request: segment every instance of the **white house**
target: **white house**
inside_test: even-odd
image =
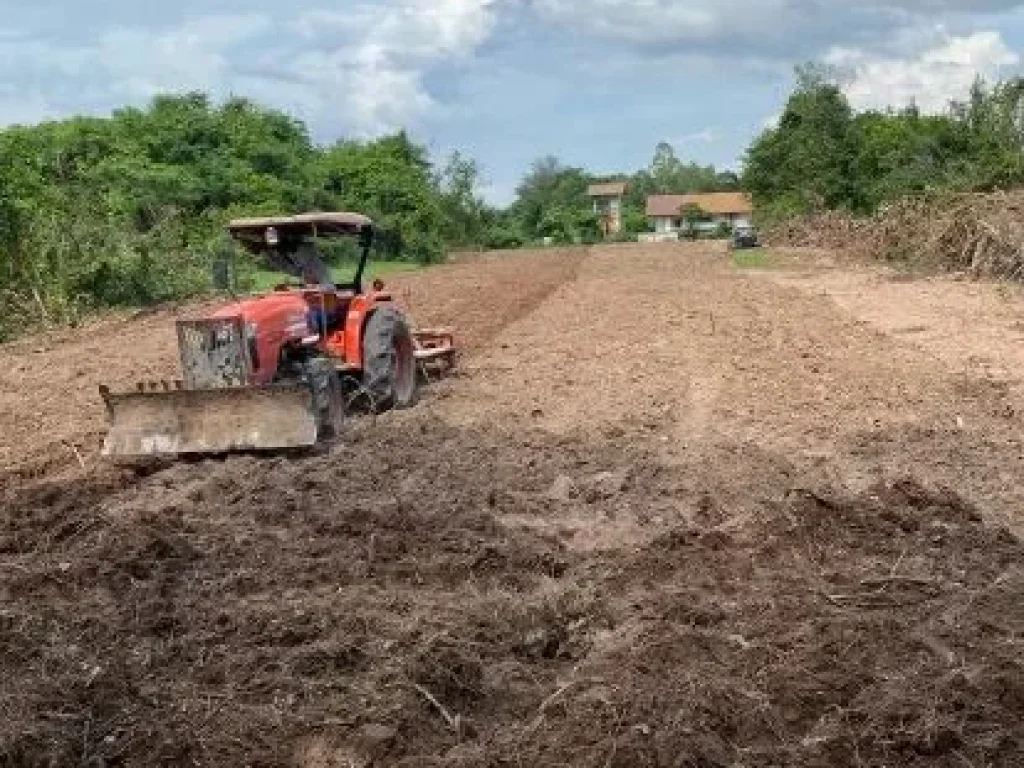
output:
[[[647,239],[677,239],[680,233],[686,229],[687,225],[684,209],[690,206],[697,206],[708,216],[707,220],[699,223],[697,229],[705,232],[716,231],[722,224],[726,224],[732,229],[750,226],[752,222],[753,205],[750,196],[744,193],[725,192],[717,193],[682,195],[654,195],[647,198],[646,214],[654,226],[654,236]]]

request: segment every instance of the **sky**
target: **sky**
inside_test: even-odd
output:
[[[672,142],[680,158],[739,170],[745,148],[782,110],[797,64],[816,60],[837,68],[853,106],[862,109],[915,104],[934,112],[966,93],[977,74],[995,80],[1024,70],[1024,0],[391,0],[188,0],[151,4],[138,0],[0,0],[0,126],[81,114],[104,114],[127,104],[143,105],[157,93],[203,90],[219,98],[245,96],[289,112],[305,121],[318,142],[371,137],[404,127],[438,157],[457,149],[481,163],[488,200],[502,205],[513,198],[516,184],[536,158],[550,154],[599,174],[645,168],[658,141]]]

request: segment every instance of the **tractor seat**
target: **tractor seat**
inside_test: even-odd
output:
[[[307,322],[312,332],[320,334],[326,328],[326,336],[342,327],[346,320],[350,297],[339,297],[337,294],[325,294],[325,305],[321,306],[319,300],[311,301],[308,305]]]
[[[344,306],[340,306],[326,311],[318,307],[312,308],[307,312],[307,322],[311,331],[315,333],[319,334],[326,328],[327,334],[335,330],[344,323],[346,314]]]

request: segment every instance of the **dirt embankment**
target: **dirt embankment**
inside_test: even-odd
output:
[[[416,316],[458,327],[472,348],[460,375],[431,389],[420,409],[353,423],[347,440],[326,456],[295,459],[246,457],[49,477],[7,490],[0,518],[0,760],[8,764],[388,766],[909,766],[1018,765],[1023,751],[1024,546],[1002,523],[1018,524],[1022,452],[1013,391],[984,389],[984,380],[840,311],[827,296],[729,269],[726,254],[683,245],[597,249],[548,263],[544,254],[511,255],[408,278]],[[452,310],[432,316],[417,307],[421,276]]]

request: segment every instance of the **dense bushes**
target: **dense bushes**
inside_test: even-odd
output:
[[[222,226],[232,216],[349,208],[370,214],[387,230],[388,257],[428,262],[442,259],[447,239],[464,240],[478,236],[483,207],[476,192],[476,166],[455,156],[443,172],[435,173],[425,151],[402,133],[368,142],[344,141],[328,148],[315,147],[301,122],[241,99],[215,106],[203,94],[157,98],[146,110],[124,109],[107,118],[78,118],[0,131],[0,339],[30,324],[72,321],[83,312],[105,306],[149,304],[208,290],[214,259],[224,248]]]
[[[329,147],[315,146],[302,122],[240,98],[216,105],[202,94],[157,97],[146,109],[123,109],[106,118],[81,117],[0,131],[0,340],[39,323],[73,322],[83,313],[104,307],[145,305],[208,291],[227,247],[222,226],[232,216],[349,208],[370,214],[384,230],[379,255],[427,263],[441,260],[446,248],[510,248],[543,242],[586,243],[601,239],[601,227],[586,191],[591,183],[620,177],[631,184],[623,212],[624,237],[647,229],[643,206],[647,194],[735,188],[735,176],[678,160],[669,144],[659,145],[650,167],[628,176],[598,177],[548,157],[536,163],[518,188],[516,201],[503,212],[487,207],[479,195],[479,170],[475,162],[456,153],[436,168],[423,148],[401,133],[371,141],[341,141]],[[243,254],[232,254],[240,273],[252,271]]]
[[[508,248],[544,242],[595,242],[602,234],[586,190],[593,182],[627,181],[620,238],[632,238],[649,227],[643,210],[648,194],[736,190],[741,184],[735,174],[680,161],[669,144],[659,144],[649,167],[631,174],[597,176],[549,157],[537,161],[518,187],[515,201],[502,212],[486,206],[479,195],[479,170],[474,162],[454,153],[441,167],[434,167],[425,149],[401,133],[371,141],[342,141],[326,148],[313,145],[304,125],[282,113],[237,98],[216,106],[201,94],[157,97],[147,109],[124,109],[107,118],[77,118],[0,131],[0,340],[34,324],[74,321],[81,313],[108,306],[149,304],[208,290],[214,261],[226,250],[221,227],[230,216],[348,208],[368,213],[387,231],[380,245],[384,256],[428,263],[442,259],[445,248]],[[742,186],[753,193],[761,218],[777,221],[798,214],[832,210],[871,215],[885,202],[934,191],[988,191],[1024,184],[1024,78],[988,88],[979,83],[966,102],[952,104],[945,115],[927,116],[916,110],[854,113],[837,84],[813,69],[803,70],[777,126],[759,135],[747,153]]]

